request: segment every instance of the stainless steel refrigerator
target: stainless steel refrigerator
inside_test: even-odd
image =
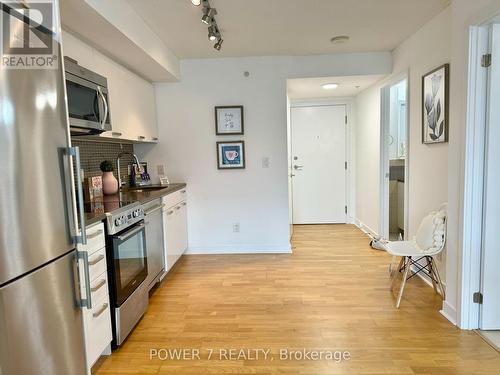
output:
[[[60,44],[60,23],[57,9],[48,34],[53,39],[57,69],[0,69],[0,375],[24,375],[39,374],[62,375],[85,374],[86,370],[81,306],[85,302],[80,295],[76,246],[76,199],[73,190],[72,158],[75,150],[70,148],[70,143],[65,96],[63,61]],[[5,24],[11,10],[2,2],[2,18]],[[22,27],[28,18],[20,17],[21,23],[15,20],[12,27]],[[58,1],[53,0],[53,6],[58,7]]]

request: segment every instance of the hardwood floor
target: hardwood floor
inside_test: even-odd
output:
[[[369,239],[354,226],[343,225],[296,226],[293,242],[294,255],[242,255],[184,256],[167,280],[154,293],[147,313],[122,348],[98,365],[97,374],[335,374],[500,374],[500,355],[473,332],[459,330],[440,315],[441,300],[432,289],[417,278],[410,279],[399,311],[394,306],[396,294],[389,291],[388,263],[392,260],[386,253],[369,249]],[[348,351],[351,359],[338,363],[333,360],[280,360],[280,349]],[[150,349],[200,348],[200,360],[150,360]],[[259,359],[224,360],[218,349],[271,349],[266,361],[262,352]],[[211,359],[207,359],[209,347],[215,350]]]

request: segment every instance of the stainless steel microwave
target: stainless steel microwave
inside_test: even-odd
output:
[[[65,56],[66,87],[70,127],[72,135],[83,135],[98,134],[107,131],[112,131],[111,123],[107,79],[100,75],[81,66],[74,60]]]

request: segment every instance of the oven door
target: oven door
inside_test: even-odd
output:
[[[66,84],[68,103],[68,108],[71,130],[73,135],[84,134],[95,134],[111,130],[108,100],[108,92],[106,88],[67,72],[66,73]]]
[[[115,297],[115,307],[119,307],[141,284],[147,278],[147,258],[146,247],[145,228],[144,221],[123,232],[116,234],[111,237],[113,256],[113,272]]]

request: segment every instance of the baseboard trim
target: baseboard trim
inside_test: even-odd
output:
[[[277,245],[226,245],[218,246],[196,247],[198,246],[189,247],[184,254],[187,255],[220,254],[292,254],[291,244],[281,246]]]
[[[442,315],[449,321],[454,325],[457,326],[457,321],[456,316],[457,318],[457,313],[456,309],[452,306],[445,300],[444,302],[443,300],[443,306],[442,310],[440,310],[441,315]]]
[[[379,236],[377,232],[364,223],[358,219],[354,219],[354,225],[355,225],[362,231],[369,236],[373,238]]]

